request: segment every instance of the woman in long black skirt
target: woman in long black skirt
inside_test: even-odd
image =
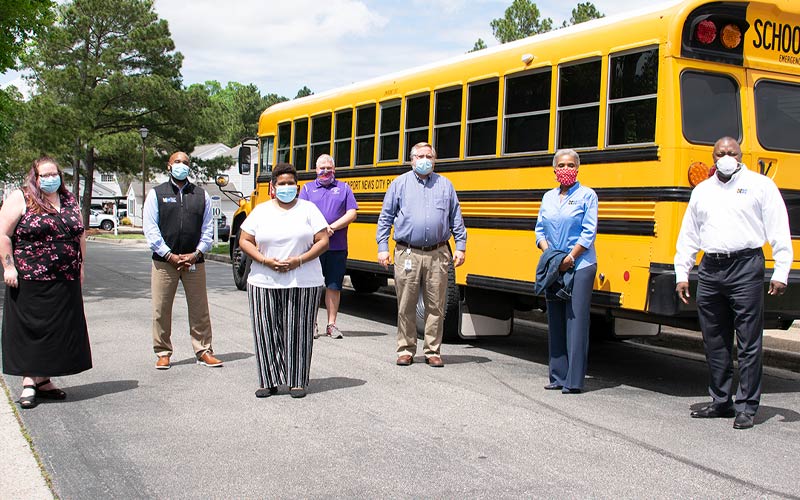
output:
[[[41,399],[66,399],[66,393],[54,385],[50,377],[75,374],[92,368],[92,362],[81,289],[84,271],[85,233],[77,200],[64,186],[62,172],[53,158],[43,157],[34,162],[21,189],[11,193],[0,210],[0,255],[6,287],[2,329],[2,351],[3,373],[23,377],[23,388],[19,401],[21,408],[34,408]]]

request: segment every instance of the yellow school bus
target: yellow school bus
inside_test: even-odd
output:
[[[466,264],[452,271],[445,330],[448,336],[474,337],[509,334],[514,312],[544,306],[543,298],[532,294],[538,255],[533,230],[543,192],[556,186],[551,165],[553,154],[559,148],[573,148],[581,155],[580,181],[595,190],[599,198],[598,269],[592,300],[593,322],[621,335],[657,333],[659,324],[698,329],[695,305],[684,306],[676,299],[673,260],[676,240],[693,185],[709,176],[714,141],[725,135],[740,139],[745,165],[775,179],[789,210],[795,259],[786,296],[766,299],[766,325],[787,328],[800,314],[800,7],[798,0],[724,1],[686,0],[600,19],[269,107],[260,117],[258,135],[257,188],[242,203],[232,222],[231,253],[236,284],[243,289],[249,264],[236,245],[239,225],[254,206],[268,199],[271,166],[288,161],[298,169],[301,182],[313,179],[315,160],[322,152],[334,155],[338,179],[350,184],[360,205],[358,218],[349,231],[348,273],[356,291],[373,292],[392,275],[377,264],[376,223],[385,191],[392,180],[409,169],[408,155],[412,144],[430,141],[439,153],[435,170],[452,181],[458,193],[468,233]],[[766,245],[768,268],[773,263]],[[249,172],[249,160],[239,166]]]

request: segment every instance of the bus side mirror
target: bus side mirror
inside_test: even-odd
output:
[[[251,151],[249,146],[242,145],[239,150],[238,163],[238,170],[241,175],[249,175],[251,170]]]

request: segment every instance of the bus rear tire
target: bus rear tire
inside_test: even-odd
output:
[[[379,276],[371,273],[355,271],[349,274],[351,283],[356,293],[374,293],[380,288],[387,285],[387,278],[384,276]]]
[[[238,290],[246,290],[247,278],[248,278],[251,266],[251,259],[246,255],[242,251],[238,244],[239,236],[240,232],[237,232],[236,237],[231,239],[230,243],[231,247],[231,258],[234,282]]]

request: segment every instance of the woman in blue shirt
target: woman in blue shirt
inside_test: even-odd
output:
[[[598,200],[595,191],[576,182],[580,161],[579,155],[571,149],[561,149],[554,154],[553,165],[555,174],[560,186],[544,193],[535,229],[537,246],[544,252],[551,247],[566,253],[558,268],[560,273],[573,272],[571,294],[559,293],[559,297],[548,288],[546,293],[549,330],[549,383],[544,388],[548,390],[561,390],[565,394],[582,392],[587,364],[591,297],[597,268],[597,263],[594,243],[596,235],[598,211]]]

